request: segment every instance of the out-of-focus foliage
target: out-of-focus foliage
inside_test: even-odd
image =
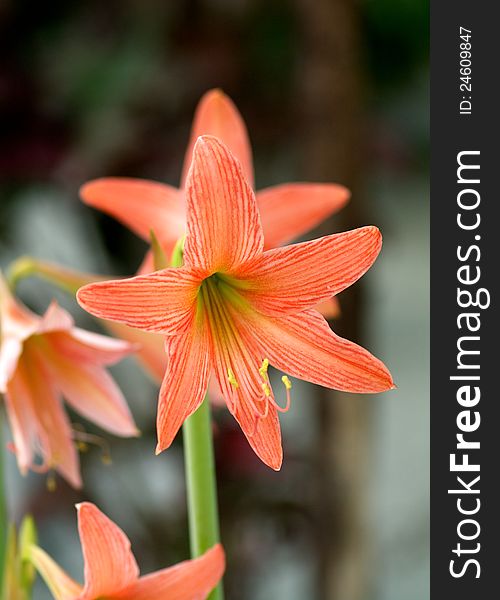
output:
[[[363,38],[366,45],[366,59],[369,66],[368,72],[374,83],[394,88],[408,80],[416,70],[427,64],[429,45],[429,0],[364,0],[363,5],[364,26],[365,34]]]

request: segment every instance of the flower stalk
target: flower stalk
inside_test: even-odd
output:
[[[183,429],[186,479],[188,503],[188,512],[191,556],[195,558],[201,555],[220,540],[216,482],[210,404],[207,396],[197,411],[184,422]],[[221,583],[209,596],[209,600],[223,600],[224,596]]]
[[[55,285],[62,290],[70,294],[74,295],[80,287],[91,282],[107,279],[103,276],[85,273],[79,273],[48,261],[40,260],[27,256],[21,256],[11,263],[6,275],[7,282],[11,291],[14,291],[21,280],[30,277],[37,277]]]
[[[4,451],[5,446],[4,439],[4,423],[3,412],[0,408],[0,592],[2,591],[3,587],[6,562],[6,558],[8,531],[8,519],[6,494],[5,475],[4,468],[5,470]]]
[[[207,395],[198,410],[183,423],[183,433],[189,528],[191,557],[196,558],[220,541],[216,477],[210,403]],[[184,238],[181,238],[174,248],[171,259],[171,267],[181,267],[183,263],[183,252]],[[208,600],[223,600],[224,596],[222,582],[209,595]]]

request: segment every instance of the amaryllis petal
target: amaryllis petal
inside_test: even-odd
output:
[[[358,280],[369,268],[377,257],[382,243],[381,235],[377,227],[365,227],[351,231],[323,237],[312,241],[270,250],[266,252],[250,264],[242,266],[237,274],[239,280],[238,284],[257,309],[265,313],[278,315],[310,308],[316,304],[337,294]]]
[[[35,414],[32,406],[31,395],[26,378],[21,367],[17,369],[10,379],[6,389],[5,400],[6,411],[13,438],[14,448],[19,469],[24,476],[33,463],[33,455],[32,440],[37,440],[37,424]]]
[[[276,471],[280,470],[283,460],[283,453],[281,439],[281,430],[277,410],[272,404],[268,404],[266,416],[257,418],[242,393],[238,393],[239,398],[237,411],[232,414],[238,422],[250,445],[259,458],[268,466]]]
[[[193,314],[193,309],[200,280],[191,270],[182,268],[176,269],[171,268],[156,272],[146,276],[138,276],[133,278],[94,283],[85,286],[78,291],[77,296],[78,301],[83,308],[95,316],[120,322],[147,331],[166,334],[179,333],[190,324]]]
[[[139,348],[135,356],[153,380],[160,384],[163,379],[167,363],[167,358],[165,346],[165,339],[162,335],[142,331],[123,324],[110,321],[103,321],[104,327],[117,336],[133,344],[138,344]]]
[[[32,421],[28,430],[31,436],[36,435],[30,441],[32,448],[37,448],[42,456],[44,469],[55,469],[76,488],[81,487],[81,482],[78,455],[73,442],[73,434],[67,417],[63,409],[61,398],[51,374],[46,367],[42,350],[32,342],[25,349],[15,377],[20,377],[20,381],[15,384],[25,394],[23,401],[23,409],[32,415]]]
[[[22,341],[34,333],[37,329],[39,325],[39,317],[17,302],[12,295],[1,271],[0,272],[0,328],[2,339],[16,338]]]
[[[32,402],[37,419],[40,427],[38,437],[49,467],[53,468],[58,472],[75,488],[80,488],[82,484],[81,479],[78,454],[73,441],[73,433],[68,418],[63,410],[62,400],[52,382],[48,381],[48,372],[42,373],[33,367],[28,376],[31,384]]]
[[[70,332],[53,332],[50,336],[51,343],[56,350],[66,357],[75,361],[89,362],[93,364],[106,365],[112,365],[121,360],[139,348],[139,344],[133,344],[123,340],[113,338],[77,328],[73,328]]]
[[[0,393],[6,393],[8,384],[14,374],[23,349],[23,344],[21,340],[15,337],[4,337],[2,339],[0,349]]]
[[[200,404],[207,386],[208,373],[213,372],[226,405],[238,422],[255,452],[270,468],[279,469],[282,461],[281,435],[277,413],[289,409],[291,383],[287,376],[282,377],[287,405],[281,406],[276,402],[267,370],[270,364],[290,374],[331,388],[355,392],[377,392],[393,387],[391,376],[384,365],[364,349],[335,335],[321,315],[310,309],[325,301],[331,311],[334,296],[353,283],[369,268],[380,251],[381,237],[377,227],[368,227],[280,249],[264,251],[263,232],[254,195],[237,160],[222,142],[212,136],[201,136],[194,146],[191,166],[186,180],[187,226],[182,267],[160,271],[123,281],[99,283],[82,288],[78,295],[80,304],[94,315],[152,332],[165,333],[168,350],[165,377],[161,388],[158,418],[158,452],[169,446],[181,424]],[[345,190],[335,189],[335,201],[318,185],[313,211],[303,213],[311,226],[317,211],[330,211],[346,200]],[[279,189],[268,201],[275,215],[282,211],[287,196],[297,198],[312,188]],[[290,235],[299,224],[288,221],[279,235]]]
[[[104,368],[98,365],[71,360],[54,352],[47,366],[52,372],[55,379],[66,400],[78,413],[103,428],[118,436],[133,436],[138,435],[138,431],[123,395],[113,379]]]
[[[155,266],[155,262],[153,252],[149,250],[142,261],[136,274],[139,275],[147,274],[156,270],[159,270]],[[165,256],[170,261],[173,251],[178,240],[173,241],[161,241],[161,247]]]
[[[98,598],[107,596],[114,597],[114,594],[133,584],[139,576],[139,569],[130,548],[130,541],[121,529],[91,503],[85,502],[78,505],[78,525],[84,560],[85,584],[82,595],[80,600],[94,600]]]
[[[48,586],[55,600],[74,600],[80,596],[83,588],[63,571],[44,550],[36,546],[31,546],[28,550],[28,557]]]
[[[341,185],[333,184],[301,183],[291,183],[271,187],[257,192],[257,202],[259,207],[264,233],[265,245],[266,249],[276,247],[289,242],[301,236],[318,225],[325,219],[345,206],[350,196],[349,190]]]
[[[244,262],[258,255],[263,247],[263,234],[254,194],[245,178],[240,165],[227,148],[214,137],[204,136],[198,139],[193,152],[193,161],[186,182],[186,193],[188,209],[187,235],[184,252],[184,261],[187,266],[198,269],[206,275],[219,271],[229,271]]]
[[[6,391],[7,383],[13,375],[23,350],[23,343],[33,335],[53,330],[66,330],[72,327],[73,323],[72,317],[53,300],[43,317],[41,318],[30,311],[20,303],[15,300],[10,291],[6,282],[0,272],[0,332],[1,336],[0,357],[0,394]]]
[[[362,347],[336,335],[322,316],[313,309],[281,318],[266,317],[262,316],[254,319],[248,327],[272,365],[290,375],[317,384],[342,391],[361,393],[370,393],[386,391],[395,387],[391,375],[383,363]]]
[[[252,153],[246,126],[238,110],[230,98],[217,88],[206,93],[199,102],[193,121],[190,140],[185,157],[182,178],[182,186],[184,186],[191,163],[193,150],[197,139],[203,135],[210,135],[218,138],[226,145],[241,164],[244,173],[249,183],[253,185]]]
[[[199,557],[139,578],[139,569],[130,548],[130,543],[124,532],[94,505],[87,502],[78,505],[78,525],[85,566],[85,586],[81,586],[68,577],[56,563],[42,550],[36,546],[29,546],[27,557],[34,565],[49,587],[56,600],[204,600],[221,579],[225,568],[225,559],[224,552],[220,544],[215,545]]]
[[[260,373],[265,356],[250,334],[241,323],[244,319],[212,291],[206,294],[207,298],[206,303],[210,320],[214,358],[213,367],[218,386],[229,409],[240,425],[251,446],[264,463],[276,470],[280,469],[282,462],[281,432],[272,388],[267,382],[267,375]]]
[[[52,301],[39,323],[37,333],[45,333],[55,331],[69,331],[74,325],[74,320],[68,312],[58,305],[57,301]]]
[[[169,447],[185,419],[189,416],[199,407],[202,402],[208,386],[209,363],[210,357],[207,330],[202,318],[198,317],[197,321],[187,334],[175,336],[167,339],[168,367],[160,390],[157,419],[158,444],[157,449],[158,453]]]
[[[148,250],[137,271],[136,275],[142,275],[147,274],[155,270],[154,260],[154,256],[152,250]],[[174,246],[172,243],[172,250]],[[168,255],[166,252],[166,256]]]
[[[317,311],[321,313],[326,319],[333,319],[339,317],[341,313],[341,309],[339,301],[336,297],[332,297],[321,302],[314,307]]]
[[[146,180],[127,178],[103,178],[88,182],[81,187],[80,194],[84,202],[114,217],[144,239],[149,242],[151,229],[154,229],[155,233],[159,239],[174,242],[183,235],[185,223],[185,210],[181,192],[175,188],[162,183]]]
[[[210,549],[201,556],[195,559],[182,562],[176,565],[142,577],[123,592],[113,596],[113,600],[204,600],[222,577],[225,566],[225,560],[223,548],[218,544]]]
[[[23,474],[29,469],[41,472],[56,470],[74,487],[81,487],[81,481],[78,456],[74,441],[74,434],[63,408],[62,395],[82,414],[118,435],[136,435],[137,431],[122,394],[110,376],[104,369],[104,365],[113,364],[135,349],[124,341],[114,340],[76,328],[70,314],[53,301],[42,317],[30,312],[12,296],[0,274],[0,391],[5,394],[5,402],[14,442],[10,446],[15,452],[20,470]],[[65,285],[70,286],[83,279],[66,270],[63,274]],[[60,273],[56,267],[47,264],[46,277],[57,280]],[[35,456],[41,457],[41,464],[35,461]]]

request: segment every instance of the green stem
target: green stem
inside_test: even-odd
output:
[[[4,466],[4,432],[3,413],[0,407],[0,594],[3,587],[3,581],[6,558],[7,541],[8,531],[8,520],[6,494]]]
[[[186,420],[183,426],[185,462],[191,554],[193,558],[199,556],[220,540],[214,455],[210,404],[207,396],[202,404],[194,414]],[[209,595],[209,600],[224,600],[222,583]]]
[[[18,283],[23,279],[30,277],[37,277],[47,281],[55,285],[61,289],[73,295],[76,293],[79,288],[86,284],[111,278],[96,274],[80,272],[46,261],[38,260],[28,256],[22,256],[13,261],[10,266],[7,273],[7,281],[11,290],[14,291]]]
[[[201,555],[220,541],[216,478],[210,405],[207,394],[200,407],[183,423],[183,432],[188,513],[191,556],[195,558]],[[171,256],[171,266],[180,267],[183,263],[183,256],[184,238],[181,238],[176,245]],[[209,595],[207,600],[224,600],[224,595],[222,581]],[[162,267],[156,264],[157,269]]]

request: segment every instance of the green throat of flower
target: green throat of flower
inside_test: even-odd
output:
[[[290,406],[290,397],[291,383],[287,375],[281,378],[286,394],[286,407],[281,407],[276,403],[268,372],[269,362],[267,358],[258,357],[254,347],[249,348],[241,326],[241,322],[256,316],[257,312],[241,292],[248,288],[247,283],[222,273],[215,273],[203,281],[198,292],[198,319],[205,321],[208,325],[217,357],[221,362],[219,380],[224,376],[226,385],[226,400],[233,415],[237,412],[239,402],[244,400],[254,414],[256,428],[259,420],[267,417],[270,405],[280,412],[287,412]]]

